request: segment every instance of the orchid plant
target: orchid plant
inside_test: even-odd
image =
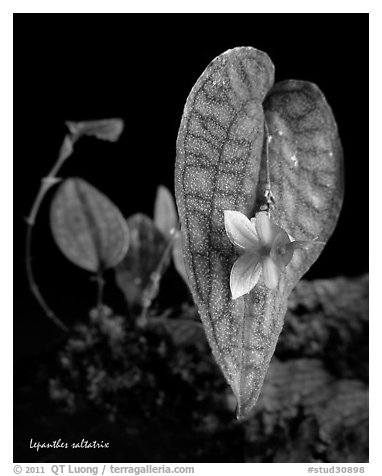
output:
[[[64,138],[56,161],[49,173],[43,179],[27,219],[26,246],[26,270],[30,290],[50,320],[64,332],[69,332],[68,328],[47,304],[38,287],[34,275],[31,255],[32,233],[43,199],[50,188],[61,183],[55,194],[50,206],[50,224],[53,237],[59,249],[68,260],[92,274],[91,279],[97,283],[97,309],[104,311],[103,297],[105,281],[103,276],[106,269],[114,269],[117,276],[117,283],[124,293],[129,307],[137,300],[142,309],[141,316],[145,317],[154,299],[158,293],[160,280],[169,263],[169,258],[172,254],[175,268],[186,283],[188,283],[183,258],[182,246],[175,203],[170,191],[164,186],[158,186],[154,210],[154,220],[143,214],[136,214],[126,220],[119,208],[102,192],[81,178],[75,177],[62,178],[57,175],[65,161],[72,156],[76,144],[81,138],[86,136],[110,142],[116,142],[123,131],[124,124],[122,119],[114,118],[78,122],[66,121],[67,133]]]
[[[254,217],[250,219],[240,212],[227,209],[224,213],[225,228],[229,239],[242,254],[235,262],[231,270],[230,279],[230,286],[232,299],[236,299],[250,292],[258,282],[261,276],[266,287],[272,290],[277,288],[280,275],[291,261],[294,253],[298,249],[308,249],[312,246],[323,243],[315,240],[309,241],[296,241],[283,229],[270,220],[269,212],[261,211]]]

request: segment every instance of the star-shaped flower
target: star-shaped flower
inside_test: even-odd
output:
[[[261,275],[265,285],[272,290],[277,287],[280,274],[290,262],[296,249],[308,249],[313,244],[324,244],[317,241],[293,241],[285,230],[273,223],[266,212],[258,212],[255,218],[248,219],[245,215],[237,211],[225,210],[224,215],[226,232],[230,240],[243,254],[237,259],[232,268],[230,278],[230,286],[233,300],[250,292],[257,283]]]

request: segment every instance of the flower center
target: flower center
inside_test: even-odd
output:
[[[284,256],[286,254],[286,250],[284,246],[277,246],[276,251],[276,253],[280,256]]]

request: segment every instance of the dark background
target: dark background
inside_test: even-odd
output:
[[[358,275],[368,271],[368,16],[364,14],[289,14],[275,15],[253,14],[173,14],[33,15],[17,14],[14,18],[14,263],[14,340],[16,371],[19,360],[54,345],[60,334],[46,319],[28,290],[24,269],[25,218],[29,212],[41,179],[52,166],[65,133],[64,121],[116,117],[124,118],[125,129],[120,141],[114,144],[84,138],[62,169],[61,176],[80,176],[100,189],[114,201],[126,216],[140,211],[151,215],[157,185],[164,183],[172,192],[176,137],[185,101],[194,83],[212,59],[226,50],[238,46],[252,46],[264,51],[271,57],[276,69],[276,80],[301,79],[317,83],[334,112],[343,146],[345,162],[345,201],[337,227],[320,258],[306,275],[307,279]],[[95,285],[89,279],[89,274],[66,261],[53,243],[48,224],[50,192],[40,212],[33,241],[33,252],[37,282],[50,305],[69,326],[94,303]]]

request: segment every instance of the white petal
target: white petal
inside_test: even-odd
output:
[[[225,226],[226,232],[231,242],[236,246],[244,250],[255,250],[259,249],[260,245],[255,226],[251,222],[245,215],[237,211],[226,210],[224,212]]]
[[[283,230],[279,227],[280,231],[276,236],[273,243],[270,253],[271,258],[281,270],[285,269],[291,260],[293,256],[293,251],[294,251],[293,247],[287,246],[291,244],[288,234]]]
[[[273,241],[279,231],[277,227],[273,224],[268,216],[267,212],[260,212],[256,214],[255,221],[257,233],[260,240],[262,244],[268,246],[272,246]]]
[[[263,273],[262,275],[264,283],[270,290],[276,289],[279,280],[280,270],[275,263],[271,258],[267,256],[262,261],[262,269]]]
[[[230,278],[230,284],[232,296],[232,299],[236,299],[241,296],[250,292],[253,287],[257,284],[261,273],[261,264],[257,255],[252,253],[245,253],[235,262],[232,268]]]

